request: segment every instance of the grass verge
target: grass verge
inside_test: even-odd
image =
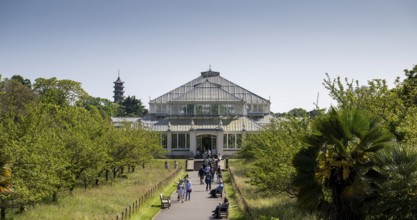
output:
[[[246,169],[246,165],[241,161],[237,159],[232,159],[234,160],[230,160],[230,165],[235,181],[247,203],[252,214],[254,219],[261,219],[270,220],[274,219],[287,220],[303,220],[316,219],[314,215],[309,215],[300,211],[297,207],[296,200],[283,193],[279,194],[269,194],[265,193],[257,192],[256,186],[254,186],[249,183],[249,179],[246,175],[247,171]]]
[[[41,204],[30,208],[25,212],[21,214],[8,214],[7,219],[21,220],[44,219],[82,220],[83,219],[93,220],[98,219],[115,219],[117,214],[120,213],[127,207],[137,200],[149,189],[150,189],[160,181],[166,178],[175,171],[171,166],[169,170],[164,170],[164,162],[167,160],[155,160],[146,165],[145,169],[139,168],[133,173],[126,174],[126,178],[116,180],[114,184],[104,184],[98,187],[90,188],[86,191],[81,188],[76,188],[71,196],[66,192],[61,193],[59,202],[51,204]],[[172,166],[174,160],[168,160]]]
[[[162,189],[161,189],[160,193],[156,193],[153,197],[149,199],[141,209],[141,210],[134,215],[133,215],[131,219],[134,220],[146,220],[153,219],[159,212],[161,210],[159,194],[161,193],[166,196],[172,194],[176,189],[176,185],[177,185],[175,181],[186,173],[185,172],[184,170],[183,172],[181,172],[174,178],[170,184]]]
[[[222,175],[223,178],[226,195],[229,200],[230,203],[229,208],[229,219],[234,220],[244,220],[248,219],[244,214],[244,212],[239,208],[243,206],[239,205],[237,196],[238,196],[233,188],[229,173],[227,172],[223,172]]]

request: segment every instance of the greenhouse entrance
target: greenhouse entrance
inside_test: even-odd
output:
[[[197,137],[197,150],[199,153],[200,154],[204,154],[204,152],[208,152],[210,149],[211,155],[217,155],[217,144],[216,146],[217,141],[217,137],[214,135],[200,135],[198,136]]]

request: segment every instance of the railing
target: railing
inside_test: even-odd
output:
[[[240,203],[244,206],[242,210],[244,211],[249,218],[250,219],[254,219],[254,215],[252,213],[250,208],[248,204],[242,195],[241,191],[240,190],[235,181],[234,176],[230,167],[229,165],[228,169],[229,173],[233,188],[236,190],[237,194],[236,199],[240,201]]]
[[[178,169],[167,178],[161,181],[150,189],[145,192],[145,193],[134,202],[123,210],[121,213],[121,215],[117,214],[115,219],[118,220],[126,220],[131,218],[133,214],[137,212],[145,203],[148,199],[154,196],[156,192],[160,190],[163,187],[167,185],[167,183],[171,182],[175,176],[177,176],[180,171],[181,173],[182,167],[181,167]]]

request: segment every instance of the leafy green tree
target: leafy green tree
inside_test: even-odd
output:
[[[291,110],[287,113],[287,115],[295,117],[306,117],[308,116],[308,112],[305,109],[301,108],[295,108]]]
[[[84,91],[79,83],[69,80],[45,79],[41,78],[37,79],[31,91],[30,86],[24,84],[25,80],[20,77],[13,79],[0,80],[0,202],[1,214],[4,219],[6,209],[13,207],[23,207],[47,201],[58,201],[58,192],[64,189],[72,189],[81,185],[86,189],[98,178],[104,169],[115,168],[119,174],[123,172],[123,168],[127,166],[133,168],[136,164],[148,161],[159,155],[163,151],[158,143],[158,137],[155,133],[141,129],[127,127],[123,129],[114,128],[108,117],[114,112],[115,104],[109,104],[108,100],[90,97]],[[6,188],[11,190],[4,194]],[[14,170],[12,176],[10,170]]]
[[[59,80],[54,77],[49,79],[41,78],[36,79],[33,87],[35,92],[40,95],[42,101],[52,104],[56,104],[61,106],[74,105],[78,101],[83,99],[87,97],[87,94],[81,86],[81,83],[70,80]]]
[[[106,120],[102,118],[98,110],[92,111],[88,111],[83,108],[73,106],[69,107],[63,108],[58,108],[56,116],[57,127],[56,129],[61,140],[63,147],[61,153],[63,156],[62,160],[66,162],[65,172],[66,185],[72,191],[80,180],[82,181],[85,187],[97,178],[100,171],[102,170],[107,158],[105,148],[101,143],[101,140],[106,134],[105,130],[108,129],[103,125],[109,124]]]
[[[28,113],[27,106],[37,101],[37,97],[32,91],[31,89],[25,86],[18,81],[14,80],[5,79],[0,85],[0,108],[1,112],[0,117],[2,118],[9,117],[13,117],[16,123],[20,116],[22,116]]]
[[[417,143],[417,120],[415,116],[417,115],[417,86],[417,72],[417,65],[411,70],[405,70],[406,79],[402,81],[398,78],[395,82],[395,87],[390,90],[385,80],[381,79],[369,80],[366,86],[360,86],[358,81],[353,80],[349,81],[346,77],[343,82],[339,77],[332,79],[327,74],[327,79],[324,80],[323,85],[329,90],[330,94],[338,103],[339,108],[354,108],[363,110],[381,117],[388,125],[390,130],[396,137],[398,141],[404,141],[413,144]]]
[[[22,120],[17,123],[10,123],[4,121],[14,121],[13,118],[5,118],[3,123],[7,125],[7,130],[1,139],[3,153],[10,158],[13,170],[13,174],[10,179],[14,191],[2,197],[0,201],[8,207],[23,207],[27,205],[37,203],[51,197],[56,190],[55,186],[59,181],[57,170],[61,167],[62,163],[59,159],[59,151],[56,146],[57,140],[51,127],[50,118],[45,109],[33,104],[27,114],[22,116]]]
[[[401,100],[401,108],[395,112],[396,114],[395,128],[397,133],[401,134],[401,140],[403,140],[409,144],[413,145],[417,145],[417,81],[417,65],[410,70],[404,70],[406,78],[401,82],[398,78],[396,81],[396,86],[393,90],[399,97]]]
[[[136,97],[134,96],[128,96],[127,98],[123,99],[123,100],[120,104],[121,106],[118,116],[131,117],[133,116],[140,117],[147,114],[148,112],[149,111],[145,108],[140,99],[136,99]]]
[[[365,201],[372,195],[366,190],[371,187],[365,179],[377,176],[375,164],[370,160],[370,156],[392,141],[393,137],[390,133],[385,130],[384,125],[376,117],[370,116],[363,111],[346,109],[339,112],[332,108],[329,113],[317,119],[314,123],[312,133],[308,135],[304,138],[305,147],[294,157],[293,164],[297,171],[292,183],[297,189],[297,200],[301,207],[307,211],[316,212],[321,218],[328,219],[363,219],[367,216],[364,210]]]
[[[416,65],[410,70],[405,69],[404,72],[406,77],[401,84],[399,79],[397,79],[397,83],[401,86],[397,87],[397,91],[401,98],[404,102],[406,107],[417,106],[417,65]]]
[[[251,183],[256,185],[259,190],[261,191],[273,193],[286,192],[292,194],[291,177],[295,174],[295,170],[292,164],[292,157],[298,152],[301,147],[301,136],[307,133],[309,128],[310,120],[309,118],[296,118],[291,117],[287,118],[281,118],[273,122],[257,133],[248,135],[246,137],[242,148],[238,155],[247,161],[245,162],[252,164],[248,174],[251,179]]]
[[[2,197],[6,197],[6,194],[12,193],[13,191],[12,186],[10,181],[11,173],[11,169],[7,159],[4,154],[0,154],[0,219],[5,219],[6,211],[7,207],[5,203],[5,199]]]
[[[31,89],[32,85],[31,81],[29,79],[25,79],[21,76],[19,75],[15,75],[11,77],[11,80],[14,80],[19,82],[23,85]]]
[[[84,99],[78,102],[77,105],[78,106],[86,108],[87,110],[91,110],[94,108],[98,109],[103,118],[109,118],[112,116],[116,115],[119,105],[114,103],[111,101],[107,99],[97,97],[93,97],[89,96]]]

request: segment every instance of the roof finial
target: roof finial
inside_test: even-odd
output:
[[[209,71],[211,71],[211,64],[209,64]]]
[[[118,76],[120,79],[120,68],[118,68]]]

